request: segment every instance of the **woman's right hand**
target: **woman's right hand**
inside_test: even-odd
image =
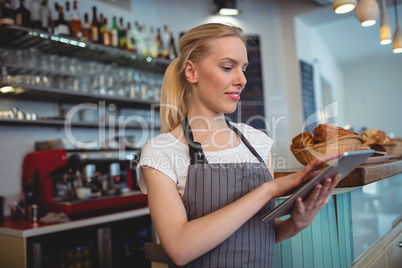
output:
[[[302,184],[307,182],[316,176],[321,172],[322,164],[328,161],[338,158],[342,154],[338,153],[333,153],[313,160],[306,166],[301,170],[292,174],[276,179],[268,183],[272,183],[275,185],[274,188],[273,197],[276,198],[290,194],[296,190]]]

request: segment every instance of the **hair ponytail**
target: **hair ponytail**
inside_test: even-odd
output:
[[[181,121],[187,113],[188,109],[188,99],[189,91],[186,86],[185,78],[183,75],[180,57],[178,57],[169,65],[165,73],[162,86],[161,93],[161,107],[160,111],[161,123],[161,133],[167,133],[180,124]]]

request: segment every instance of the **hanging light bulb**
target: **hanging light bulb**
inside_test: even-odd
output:
[[[393,52],[396,53],[402,53],[402,33],[399,26],[399,22],[397,9],[397,5],[396,0],[394,0],[394,4],[396,21],[396,28],[393,39]]]
[[[392,42],[391,37],[392,39],[391,29],[390,27],[386,9],[386,0],[382,0],[381,11],[381,16],[380,35],[380,44],[383,45],[389,44]]]
[[[402,33],[399,27],[399,21],[398,19],[396,30],[393,39],[393,52],[396,53],[402,53]]]
[[[214,0],[214,3],[217,5],[218,9],[216,13],[220,15],[229,16],[235,16],[239,15],[239,11],[236,7],[236,1],[234,0]]]
[[[361,23],[362,26],[365,27],[371,26],[375,24],[378,16],[379,11],[379,7],[377,1],[375,0],[360,0],[356,8],[356,13],[357,17]]]
[[[355,8],[357,1],[355,0],[333,0],[333,10],[334,10],[336,14],[342,14],[347,13],[351,11]]]

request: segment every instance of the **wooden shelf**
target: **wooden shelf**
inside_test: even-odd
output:
[[[362,186],[384,179],[398,174],[402,172],[402,159],[391,159],[388,161],[383,163],[373,164],[365,164],[360,166],[353,171],[348,175],[341,181],[339,183],[336,187],[355,187]],[[291,174],[299,170],[282,170],[275,173],[275,179],[281,177]]]
[[[13,25],[14,26],[4,26],[0,27],[0,47],[8,49],[26,49],[34,47],[47,54],[56,54],[83,59],[92,60],[108,64],[116,64],[122,66],[127,66],[145,71],[157,73],[163,73],[171,61],[166,59],[157,58],[145,55],[134,53],[130,51],[88,42],[84,42],[73,38],[58,36],[42,31],[27,28]]]
[[[113,104],[117,105],[120,108],[129,108],[148,109],[159,106],[159,102],[155,101],[139,100],[126,97],[105,95],[97,94],[98,95],[78,91],[57,89],[58,88],[43,87],[20,84],[9,84],[1,86],[11,86],[17,90],[5,93],[0,93],[0,97],[31,100],[46,101],[55,101],[65,103],[82,103],[84,102],[99,103],[99,101],[105,101],[106,105]]]

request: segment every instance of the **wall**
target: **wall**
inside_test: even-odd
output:
[[[402,97],[401,75],[402,65],[401,55],[395,55],[394,60],[386,59],[367,59],[360,64],[354,64],[346,66],[343,70],[345,80],[345,90],[348,94],[346,100],[346,111],[350,124],[359,128],[363,127],[370,128],[380,129],[396,137],[402,137],[402,126],[400,117],[402,113],[401,101]]]
[[[345,109],[346,101],[344,98],[344,87],[342,67],[337,62],[327,47],[322,39],[315,30],[304,22],[302,18],[296,17],[295,21],[296,27],[297,56],[299,60],[302,60],[314,66],[314,81],[316,101],[316,109],[325,111],[326,118],[322,118],[317,117],[316,120],[322,120],[319,122],[333,124],[344,127],[343,126],[350,121],[346,120]],[[323,79],[331,96],[324,101],[323,90]]]

